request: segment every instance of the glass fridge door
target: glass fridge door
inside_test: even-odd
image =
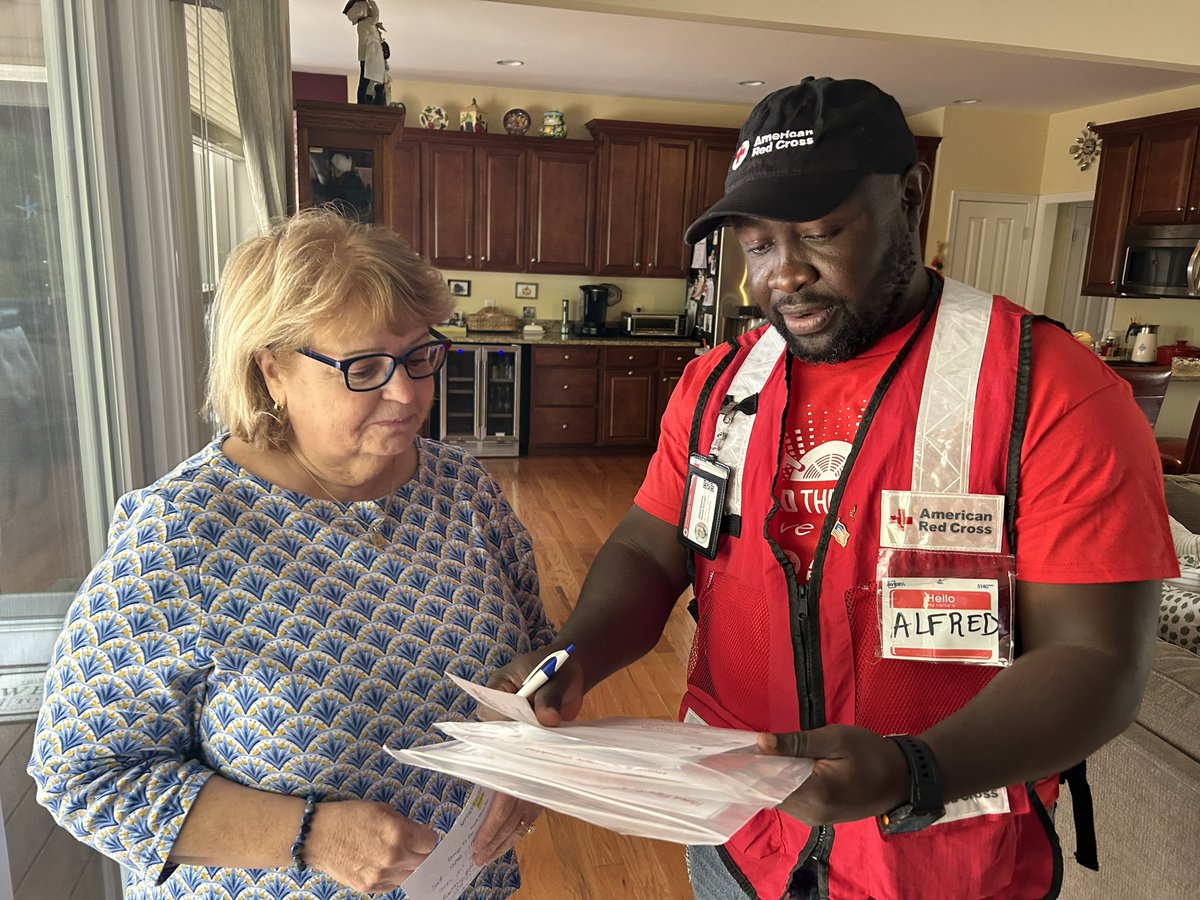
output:
[[[469,346],[455,346],[450,352],[441,374],[441,440],[449,442],[475,441],[478,433],[476,390],[477,359],[480,348]]]
[[[483,363],[483,382],[481,386],[483,428],[480,437],[493,442],[514,442],[518,441],[519,403],[519,364],[518,347],[485,347]]]

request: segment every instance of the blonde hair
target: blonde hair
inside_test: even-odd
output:
[[[431,326],[448,318],[455,303],[441,274],[388,227],[359,224],[327,209],[306,210],[241,243],[230,255],[211,311],[206,408],[234,435],[260,450],[288,446],[286,416],[276,410],[255,355],[264,348],[279,356],[307,346],[316,328],[356,309],[367,313],[373,325],[399,334],[422,325]]]

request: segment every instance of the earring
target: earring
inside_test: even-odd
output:
[[[277,400],[275,400],[273,406],[274,411],[277,413],[282,413],[285,409],[284,405]]]

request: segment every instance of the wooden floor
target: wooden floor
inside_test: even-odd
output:
[[[542,597],[550,619],[559,626],[567,619],[588,569],[601,544],[628,509],[645,472],[648,456],[617,456],[492,459],[483,461],[502,485],[516,511],[532,535],[541,579]],[[682,846],[624,836],[550,811],[540,818],[537,830],[518,846],[524,886],[516,896],[520,900],[598,900],[612,898],[667,900],[691,898]],[[682,601],[676,608],[657,647],[643,659],[597,686],[586,698],[581,719],[618,715],[675,719],[694,625]]]

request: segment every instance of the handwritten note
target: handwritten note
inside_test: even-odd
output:
[[[406,895],[411,900],[457,900],[482,868],[474,864],[472,856],[472,841],[481,824],[492,793],[476,787],[472,792],[451,829],[439,842],[436,848],[402,885]]]

